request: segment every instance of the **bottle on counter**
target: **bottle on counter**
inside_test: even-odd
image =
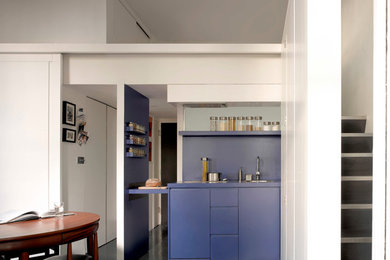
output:
[[[268,122],[264,122],[263,130],[266,131],[272,131],[272,127],[271,122],[267,121]]]
[[[237,117],[237,131],[245,131],[246,129],[245,121],[245,117],[241,116]]]
[[[217,131],[218,129],[218,117],[214,116],[211,116],[210,119],[210,131]]]
[[[262,131],[263,129],[262,117],[261,116],[257,116],[255,117],[254,118],[255,123],[254,130],[255,131]]]
[[[228,130],[227,117],[222,116],[220,117],[219,118],[219,126],[218,130],[221,131],[226,131]]]
[[[236,131],[236,117],[232,116],[231,115],[228,119],[228,131]]]
[[[246,131],[253,131],[253,117],[251,116],[247,116],[246,119],[247,122],[246,127]]]
[[[207,180],[207,174],[208,170],[209,158],[205,157],[203,157],[201,158],[202,164],[202,182],[206,182]]]

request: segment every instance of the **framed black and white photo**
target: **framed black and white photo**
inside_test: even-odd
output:
[[[63,128],[62,135],[62,141],[65,142],[75,143],[76,139],[76,131],[71,129]]]
[[[65,101],[63,101],[63,111],[62,116],[63,118],[62,123],[65,124],[75,126],[76,122],[76,105],[72,103]]]

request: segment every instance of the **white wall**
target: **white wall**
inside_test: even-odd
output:
[[[146,26],[137,18],[135,20],[135,15],[125,0],[107,0],[107,43],[147,43],[151,41],[142,31],[136,24],[137,21],[142,26],[151,39],[152,35]]]
[[[282,173],[283,186],[282,211],[282,259],[304,260],[309,259],[340,259],[340,225],[341,169],[340,165],[341,115],[341,9],[339,1],[314,2],[306,0],[291,0],[289,4],[285,29],[283,38],[285,46],[283,57],[284,61],[285,85],[282,112],[283,129],[282,134],[282,156],[283,160]],[[328,127],[323,127],[324,118]]]
[[[0,115],[2,119],[0,140],[1,144],[0,153],[0,212],[14,209],[29,210],[48,210],[56,202],[60,201],[60,131],[59,127],[60,113],[61,55],[0,55],[0,95],[1,99],[0,106]]]
[[[89,134],[89,139],[86,145],[79,146],[77,143],[72,143],[62,142],[61,147],[63,200],[65,204],[65,210],[94,212],[100,216],[100,223],[98,231],[98,238],[99,246],[111,240],[115,237],[116,227],[116,214],[110,211],[116,211],[116,189],[111,187],[116,185],[115,178],[109,177],[116,174],[116,158],[115,154],[116,148],[116,111],[113,109],[107,111],[107,106],[86,96],[85,91],[78,91],[76,86],[64,86],[62,89],[62,99],[69,102],[76,104],[76,109],[83,108],[86,116],[87,123],[85,129]],[[86,243],[83,241],[74,243],[74,252],[82,253],[86,252]],[[77,158],[79,156],[85,158],[85,164],[77,164]],[[63,128],[68,128],[77,130],[77,127],[62,125]],[[109,154],[106,152],[111,148],[113,152]],[[113,140],[108,140],[107,137],[113,137]],[[114,172],[108,172],[111,168]],[[107,126],[107,122],[112,123]]]
[[[367,121],[366,132],[372,133],[373,127],[373,0],[343,0],[342,2],[342,111],[343,115],[351,116],[355,115],[362,116],[367,116]]]
[[[42,0],[29,1],[19,0],[4,0],[0,2],[0,42],[5,43],[106,43],[106,0],[70,0],[64,1]]]
[[[128,54],[88,55],[76,54],[64,55],[64,84],[114,84],[118,82],[124,82],[135,85],[162,84],[195,85],[199,84],[220,85],[239,85],[252,84],[259,85],[263,84],[270,85],[280,84],[281,80],[281,61],[280,54],[271,54],[267,55],[255,54],[179,54],[172,53],[163,54]]]

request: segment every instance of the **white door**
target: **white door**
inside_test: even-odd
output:
[[[51,201],[59,199],[59,159],[59,136],[60,130],[58,126],[59,118],[59,86],[59,64],[60,56],[48,55],[0,55],[0,115],[1,121],[0,126],[1,130],[0,141],[0,212],[16,209],[27,210],[47,210]],[[51,115],[57,120],[51,121]],[[58,74],[54,76],[53,72]],[[53,168],[53,172],[49,172]]]

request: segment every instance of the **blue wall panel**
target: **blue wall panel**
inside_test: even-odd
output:
[[[243,167],[245,173],[255,174],[256,170],[256,157],[260,155],[261,161],[261,165],[260,170],[261,174],[261,178],[272,180],[280,180],[281,164],[281,142],[280,136],[229,136],[193,137],[183,137],[183,180],[187,181],[194,180],[201,180],[202,170],[201,157],[207,157],[211,159],[210,166],[210,171],[222,172],[222,178],[226,177],[230,180],[238,180],[238,168]]]
[[[145,197],[134,200],[129,200],[129,196],[127,190],[132,183],[145,182],[148,178],[148,156],[141,158],[124,158],[124,185],[123,190],[125,198],[124,203],[124,249],[125,259],[136,259],[146,253],[148,249],[148,197]],[[143,125],[148,129],[149,121],[149,99],[126,85],[125,90],[125,107],[124,120],[126,124],[130,121]],[[147,153],[148,143],[147,143],[145,147],[136,147],[138,148],[145,149]],[[148,132],[144,135],[141,135],[148,141]],[[124,156],[128,149],[126,144],[123,156]],[[125,136],[123,140],[125,143]]]

